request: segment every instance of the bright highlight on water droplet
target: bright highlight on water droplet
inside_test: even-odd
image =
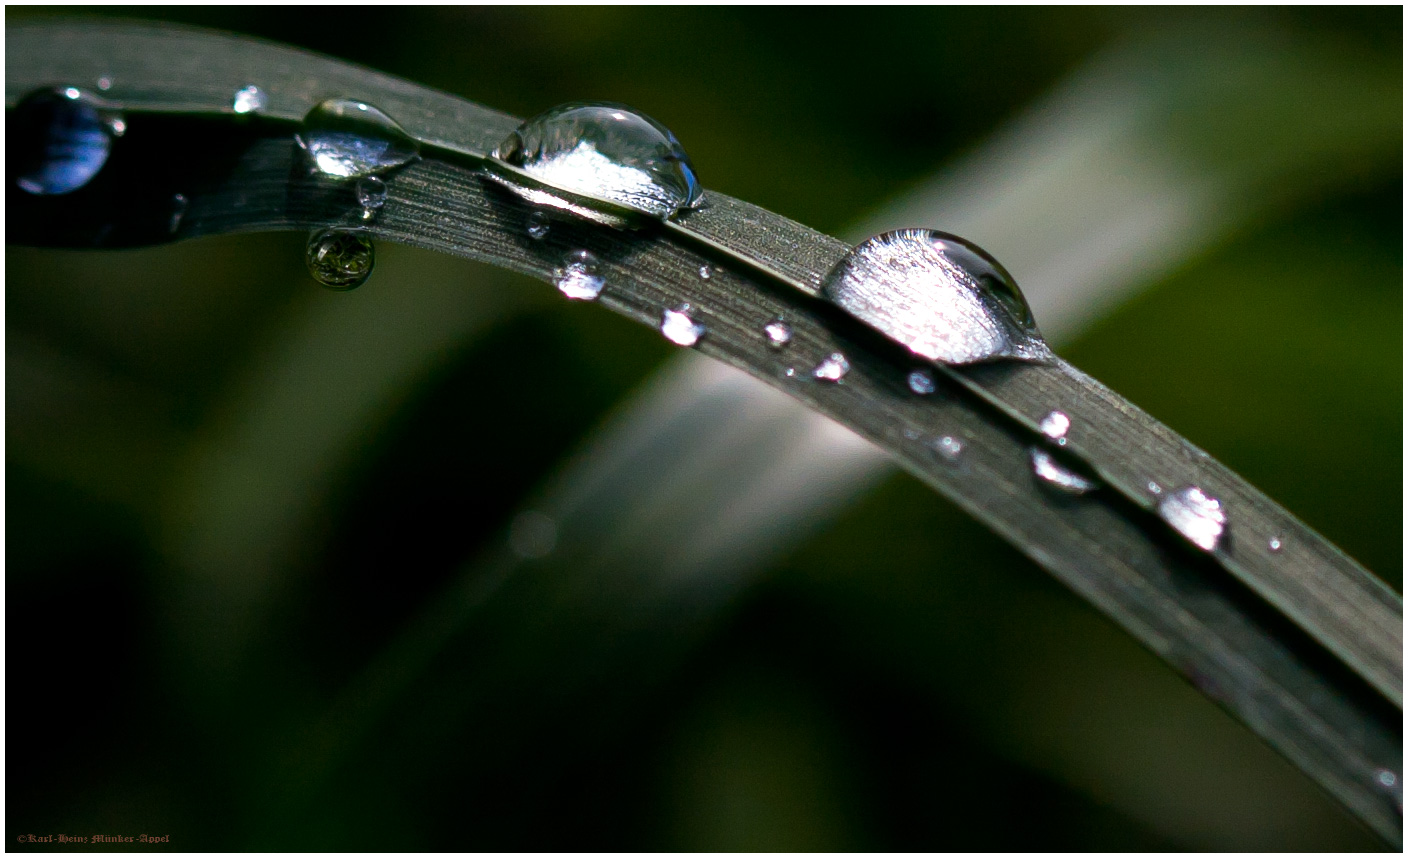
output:
[[[1060,411],[1053,410],[1044,417],[1039,426],[1041,432],[1049,438],[1064,446],[1066,442],[1065,436],[1071,425],[1068,415]]]
[[[374,266],[374,249],[371,239],[366,233],[347,229],[330,228],[315,232],[309,238],[306,254],[306,264],[312,276],[323,286],[336,291],[346,291],[356,288],[367,280]]]
[[[951,436],[945,435],[933,441],[930,445],[939,455],[950,462],[956,462],[960,457],[963,451],[963,444],[957,439]]]
[[[917,369],[910,372],[907,379],[908,387],[915,393],[921,395],[928,395],[934,393],[936,389],[935,380],[931,373],[922,369]]]
[[[839,382],[847,375],[851,366],[842,353],[834,352],[826,358],[814,368],[813,375],[817,380],[832,382]]]
[[[1098,487],[1097,483],[1060,464],[1050,453],[1037,447],[1031,447],[1030,452],[1031,465],[1035,475],[1046,485],[1068,494],[1082,495]]]
[[[983,250],[953,235],[926,229],[907,229],[874,236],[853,248],[828,275],[819,294],[861,321],[926,358],[951,364],[964,364],[1006,357],[1037,361],[1049,359],[1051,354],[1035,325],[1028,306],[1011,276]]]
[[[1163,496],[1158,507],[1158,515],[1192,543],[1205,551],[1213,551],[1220,542],[1226,523],[1226,517],[1220,501],[1207,495],[1196,486],[1190,486]]]
[[[597,258],[587,250],[576,250],[568,253],[562,267],[557,269],[555,273],[554,283],[562,294],[572,300],[596,300],[600,295],[604,287],[604,279],[599,273]]]
[[[1278,537],[1272,537],[1268,542],[1268,549],[1273,553],[1278,553],[1282,550],[1283,546],[1282,540]]]
[[[769,346],[775,350],[779,350],[790,344],[792,337],[792,331],[789,325],[781,318],[777,318],[765,325],[763,331]]]
[[[703,192],[689,159],[673,133],[655,120],[624,105],[605,102],[580,102],[557,106],[525,122],[497,147],[493,157],[524,172],[545,186],[588,197],[661,218],[700,204]],[[513,174],[501,173],[493,176],[529,201],[564,208],[590,218],[613,222],[610,216],[552,195],[549,191],[516,184]]]
[[[302,127],[295,138],[305,152],[315,171],[331,178],[357,178],[390,171],[410,163],[419,157],[419,144],[385,113],[375,107],[355,100],[338,98],[325,101],[316,106],[305,116]]]
[[[712,268],[706,264],[700,266],[698,270],[699,277],[704,280],[709,280],[712,276]]]
[[[365,176],[358,180],[355,190],[357,201],[366,210],[379,210],[384,206],[388,195],[388,187],[385,181],[375,176]]]
[[[674,310],[665,310],[662,315],[660,330],[664,337],[677,345],[688,347],[695,345],[706,332],[705,326],[697,322],[689,314],[692,308],[687,303]]]
[[[58,195],[70,193],[87,185],[103,168],[109,157],[113,138],[126,130],[120,116],[103,108],[96,98],[73,86],[35,92],[20,102],[7,126],[11,131],[11,159],[15,166],[16,185],[33,195]]]
[[[550,224],[547,216],[540,212],[533,212],[528,217],[526,223],[526,231],[529,237],[535,240],[542,240],[546,238],[550,231]]]
[[[113,82],[111,76],[105,75],[98,78],[96,83],[97,87],[100,91],[106,91],[110,89]]]
[[[260,112],[266,108],[268,103],[267,95],[257,86],[249,85],[238,90],[234,95],[232,107],[234,112],[242,115]]]

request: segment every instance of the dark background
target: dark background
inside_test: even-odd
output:
[[[529,564],[426,644],[424,616],[500,568],[506,530],[518,509],[671,352],[659,336],[600,310],[552,300],[548,287],[420,252],[384,247],[373,280],[350,296],[318,291],[302,268],[302,236],[262,234],[119,252],[6,251],[7,834],[168,834],[176,849],[905,849],[1368,849],[1377,843],[1294,769],[1048,576],[909,477],[894,475],[679,636],[666,617],[621,633],[610,617],[632,593],[594,592],[570,555]],[[1347,56],[1387,82],[1388,157],[1321,166],[1287,180],[1302,188],[1131,297],[1061,352],[1233,467],[1400,590],[1402,570],[1401,9],[1175,11],[1151,9],[240,9],[122,11],[242,32],[325,52],[525,116],[562,101],[597,98],[631,103],[671,126],[708,185],[834,234],[959,157],[976,153],[1003,123],[1118,39],[1179,25],[1227,35],[1273,32]],[[1209,126],[1192,134],[1209,169],[1236,169],[1246,154]],[[361,389],[361,368],[414,354],[389,397]],[[268,470],[310,475],[307,492],[244,467],[255,460]],[[433,319],[486,318],[447,327],[427,346]],[[1199,64],[1194,44],[1167,62]],[[53,12],[7,9],[10,22]]]

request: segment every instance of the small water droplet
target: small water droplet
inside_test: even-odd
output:
[[[903,437],[910,441],[918,440],[921,436],[920,432],[912,428],[905,427],[902,431]]]
[[[956,462],[961,456],[965,446],[959,440],[951,436],[945,435],[934,440],[930,445],[940,456],[950,462]]]
[[[1206,494],[1196,486],[1189,486],[1163,497],[1158,506],[1158,514],[1171,526],[1196,546],[1206,551],[1213,551],[1218,545],[1225,529],[1226,517],[1220,501]]]
[[[1071,425],[1070,418],[1063,412],[1054,409],[1046,415],[1042,420],[1039,427],[1041,432],[1061,446],[1065,446],[1066,442],[1065,436]]]
[[[776,318],[765,325],[763,331],[769,346],[775,350],[780,350],[789,344],[792,338],[792,331],[789,325],[780,318]]]
[[[795,377],[796,373],[796,369],[792,367],[788,367],[785,371],[785,376],[789,378]]]
[[[23,190],[34,195],[58,195],[70,193],[87,185],[102,169],[108,160],[114,136],[120,136],[118,129],[126,130],[120,116],[104,108],[96,98],[74,87],[40,90],[17,104],[12,122],[7,127],[17,129],[11,143],[16,165],[16,183]]]
[[[706,264],[700,266],[698,270],[699,277],[704,280],[709,280],[712,276],[712,268]]]
[[[1004,357],[1038,361],[1049,359],[1051,355],[1014,280],[995,260],[971,243],[946,233],[923,229],[906,229],[875,236],[854,247],[828,274],[819,295],[922,357],[951,364],[964,364]]]
[[[268,97],[258,86],[250,85],[237,90],[234,95],[232,106],[234,113],[244,115],[258,113],[266,108],[268,103]]]
[[[357,200],[364,210],[373,211],[380,210],[384,205],[388,196],[388,187],[385,181],[376,176],[364,176],[358,180],[355,190]]]
[[[1149,492],[1154,495],[1161,495],[1163,490],[1157,482],[1150,481],[1146,483],[1146,487]]]
[[[907,379],[909,388],[915,393],[921,395],[928,395],[934,393],[936,389],[934,377],[928,370],[917,369],[910,372]]]
[[[680,210],[697,206],[702,200],[702,190],[691,163],[677,139],[667,128],[649,117],[623,105],[604,102],[576,102],[555,107],[523,123],[496,148],[492,156],[551,188],[567,191],[658,217],[669,217]],[[590,217],[595,214],[541,189],[521,186],[510,173],[490,174],[531,202],[553,205]]]
[[[510,525],[509,538],[509,545],[512,551],[522,559],[529,560],[540,559],[549,555],[555,549],[558,539],[558,526],[554,519],[538,511],[528,510],[517,515]]]
[[[534,212],[528,215],[526,222],[526,231],[529,237],[532,239],[541,241],[547,237],[550,231],[550,222],[546,215],[541,212]]]
[[[98,78],[96,83],[97,87],[100,91],[106,91],[110,89],[113,82],[111,76],[105,75]]]
[[[833,352],[815,367],[812,374],[817,380],[832,382],[839,382],[848,374],[850,367],[848,360],[840,352]]]
[[[1098,487],[1096,482],[1081,475],[1061,464],[1049,452],[1033,446],[1030,450],[1031,465],[1035,475],[1046,485],[1069,494],[1082,495]]]
[[[178,230],[188,206],[188,199],[184,194],[178,193],[173,196],[171,206],[171,212],[168,227],[169,232],[175,234]]]
[[[1403,794],[1401,779],[1398,774],[1389,769],[1380,769],[1376,772],[1375,781],[1379,786],[1389,792],[1396,802],[1400,813],[1402,812]]]
[[[373,106],[355,100],[338,98],[326,100],[310,110],[295,138],[317,173],[333,178],[358,178],[392,170],[410,163],[419,157],[419,144],[385,113]]]
[[[705,326],[696,321],[689,315],[692,309],[689,304],[684,304],[673,310],[665,310],[662,314],[660,330],[666,339],[680,346],[689,347],[694,346],[706,332]]]
[[[366,281],[374,267],[374,247],[368,234],[360,231],[335,228],[328,228],[313,233],[308,240],[306,255],[307,266],[314,279],[327,288],[337,291],[347,291],[356,288]]]
[[[572,300],[596,300],[600,295],[604,287],[604,279],[599,272],[599,267],[596,257],[587,250],[575,250],[568,253],[562,267],[557,269],[555,273],[554,283],[562,294]]]
[[[1283,547],[1283,541],[1278,537],[1272,537],[1268,542],[1268,548],[1273,553],[1279,553]]]

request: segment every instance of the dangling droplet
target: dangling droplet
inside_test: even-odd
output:
[[[792,331],[789,325],[779,317],[765,325],[763,331],[769,346],[775,350],[779,350],[790,344],[792,337]]]
[[[929,395],[935,392],[936,386],[933,375],[926,370],[916,369],[909,373],[907,381],[911,391],[919,395]]]
[[[699,277],[704,280],[709,280],[712,276],[712,268],[706,264],[700,266],[698,270]]]
[[[355,190],[357,201],[366,211],[377,211],[383,207],[388,197],[388,187],[385,181],[376,176],[364,176],[358,180]]]
[[[930,445],[941,457],[950,462],[957,462],[963,451],[963,444],[957,439],[951,436],[945,435],[934,440]]]
[[[307,243],[306,261],[308,269],[314,278],[325,287],[337,291],[347,291],[356,288],[366,281],[374,267],[374,248],[370,238],[365,232],[335,228],[330,228],[314,232]]]
[[[1268,542],[1268,549],[1273,553],[1279,553],[1283,547],[1283,543],[1281,539],[1273,536]]]
[[[828,274],[819,295],[922,357],[951,364],[965,364],[1005,357],[1037,361],[1050,359],[1051,353],[1036,327],[1027,304],[1010,275],[985,252],[962,239],[934,230],[908,229],[875,236],[854,247]]]
[[[104,108],[99,100],[75,87],[63,87],[38,91],[17,104],[13,118],[7,121],[7,128],[15,129],[10,142],[17,184],[23,190],[34,195],[58,195],[70,193],[87,185],[102,169],[108,160],[114,138],[126,129],[120,115]]]
[[[185,213],[188,206],[188,199],[184,194],[178,193],[172,197],[171,212],[168,225],[168,231],[173,234],[177,232],[179,228]]]
[[[513,173],[502,171],[490,175],[532,203],[552,205],[601,222],[615,223],[618,218],[553,194],[556,189],[662,218],[699,204],[703,194],[690,160],[673,134],[656,120],[622,105],[603,102],[580,102],[557,106],[523,123],[494,150],[493,157],[520,170],[545,187],[528,187]]]
[[[268,103],[268,97],[258,86],[250,85],[236,91],[233,99],[232,108],[235,113],[243,115],[258,113],[266,108]]]
[[[1049,452],[1033,446],[1030,450],[1031,465],[1034,473],[1044,484],[1063,492],[1075,495],[1082,495],[1098,487],[1096,482],[1081,475],[1061,464]]]
[[[1041,432],[1047,437],[1053,440],[1060,446],[1065,446],[1067,442],[1065,436],[1071,425],[1070,419],[1064,412],[1053,410],[1046,415],[1042,420],[1039,427]]]
[[[550,223],[548,217],[541,212],[532,212],[528,217],[526,223],[526,232],[531,239],[540,241],[546,238],[550,231]]]
[[[1207,495],[1196,486],[1190,486],[1164,496],[1157,507],[1159,516],[1192,543],[1205,551],[1213,551],[1218,545],[1225,529],[1226,517],[1219,500]]]
[[[316,172],[335,179],[356,178],[387,172],[410,163],[419,157],[419,144],[388,116],[377,108],[359,101],[338,98],[327,100],[317,105],[305,116],[302,127],[295,138],[306,154]]]
[[[568,253],[562,266],[555,271],[554,283],[562,294],[572,300],[592,301],[599,297],[604,287],[604,279],[599,273],[599,267],[596,257],[587,250],[575,250]]]
[[[689,315],[692,309],[689,304],[683,304],[674,310],[665,310],[662,314],[660,330],[666,339],[680,346],[689,347],[694,345],[703,337],[707,330],[705,326],[696,321]]]
[[[817,365],[814,369],[812,374],[818,380],[830,382],[840,382],[848,373],[850,369],[850,364],[843,354],[839,352],[834,352]]]

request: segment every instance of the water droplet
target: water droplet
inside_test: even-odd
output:
[[[785,376],[789,378],[795,377],[796,373],[796,369],[792,367],[788,367],[785,371]]]
[[[950,462],[956,462],[960,457],[964,448],[963,444],[957,439],[951,436],[945,435],[934,440],[930,445],[940,456]]]
[[[1278,537],[1272,537],[1268,543],[1269,550],[1273,553],[1279,553],[1283,547],[1283,541]]]
[[[1065,436],[1071,425],[1070,419],[1064,412],[1053,410],[1046,415],[1042,420],[1039,427],[1041,432],[1061,446],[1065,446],[1066,442]]]
[[[332,290],[343,291],[354,289],[366,281],[374,267],[374,249],[370,237],[365,232],[336,228],[330,228],[314,232],[307,243],[306,260],[308,270],[319,283]]]
[[[388,190],[386,182],[377,176],[364,176],[358,180],[355,190],[357,201],[366,211],[376,211],[381,209],[387,200]]]
[[[935,392],[936,386],[933,375],[926,370],[917,369],[910,372],[907,379],[909,388],[915,393],[921,395],[928,395]]]
[[[671,131],[651,118],[620,104],[601,102],[582,102],[559,105],[525,122],[495,149],[494,158],[519,169],[548,188],[567,191],[658,217],[666,217],[701,203],[702,191],[689,158]],[[493,176],[530,201],[568,209],[588,217],[596,214],[539,188],[522,187],[512,174],[503,173]]]
[[[541,212],[532,212],[528,217],[526,221],[526,232],[530,238],[539,241],[545,239],[548,235],[550,231],[550,222],[546,215]]]
[[[184,194],[178,193],[172,197],[171,212],[168,227],[170,233],[177,233],[188,206],[188,199]]]
[[[1034,473],[1044,484],[1066,493],[1077,495],[1082,495],[1098,487],[1096,482],[1081,475],[1059,463],[1050,453],[1037,447],[1031,447],[1030,452],[1031,465]]]
[[[509,545],[512,551],[521,558],[527,560],[540,559],[552,553],[556,546],[558,538],[558,526],[554,519],[538,511],[529,510],[518,514],[510,524]]]
[[[712,268],[706,264],[700,266],[698,270],[699,277],[704,280],[709,280],[712,276]]]
[[[674,310],[665,310],[662,314],[660,329],[665,338],[678,345],[688,347],[695,345],[706,332],[705,326],[697,322],[689,315],[691,308],[689,304],[684,304]]]
[[[934,230],[908,229],[877,235],[854,247],[828,275],[819,294],[863,322],[925,358],[952,364],[964,364],[1004,357],[1040,361],[1052,355],[1036,327],[1027,304],[1010,275],[985,252],[962,239]]]
[[[843,354],[834,351],[814,368],[812,374],[816,379],[831,382],[839,382],[850,372],[850,364]]]
[[[110,89],[112,85],[112,77],[105,75],[98,78],[96,83],[97,87],[100,91],[106,91]]]
[[[1163,490],[1157,482],[1150,481],[1146,483],[1146,487],[1149,492],[1154,495],[1161,495]]]
[[[780,350],[789,344],[792,338],[792,331],[789,325],[779,317],[765,325],[763,330],[769,346],[775,350]]]
[[[596,257],[587,250],[576,250],[568,253],[563,266],[555,271],[554,283],[561,293],[571,300],[596,300],[600,295],[604,287],[604,279],[599,273],[599,267]]]
[[[1196,486],[1189,486],[1163,497],[1158,506],[1158,515],[1193,544],[1207,552],[1216,548],[1224,532],[1226,517],[1220,501],[1207,495]]]
[[[232,108],[235,113],[243,115],[257,113],[267,108],[268,97],[258,86],[250,85],[237,90],[234,94]]]
[[[1386,769],[1380,769],[1375,776],[1377,780],[1383,787],[1392,787],[1398,784],[1398,777],[1393,771]]]
[[[921,436],[919,432],[915,429],[906,427],[902,431],[903,437],[910,441],[918,440]]]
[[[304,119],[302,128],[295,137],[317,172],[332,178],[358,178],[386,172],[410,163],[419,157],[419,144],[392,119],[376,107],[355,100],[338,98],[326,100],[313,108]]]
[[[125,125],[115,113],[105,110],[96,98],[74,87],[40,90],[27,97],[16,107],[13,123],[6,126],[18,130],[11,142],[16,159],[16,183],[23,190],[34,195],[57,195],[70,193],[87,185],[101,170],[108,160],[114,136],[119,136]]]
[[[1397,773],[1388,769],[1380,769],[1376,772],[1375,781],[1380,787],[1388,791],[1396,802],[1400,813],[1402,812],[1403,793],[1401,779]]]

